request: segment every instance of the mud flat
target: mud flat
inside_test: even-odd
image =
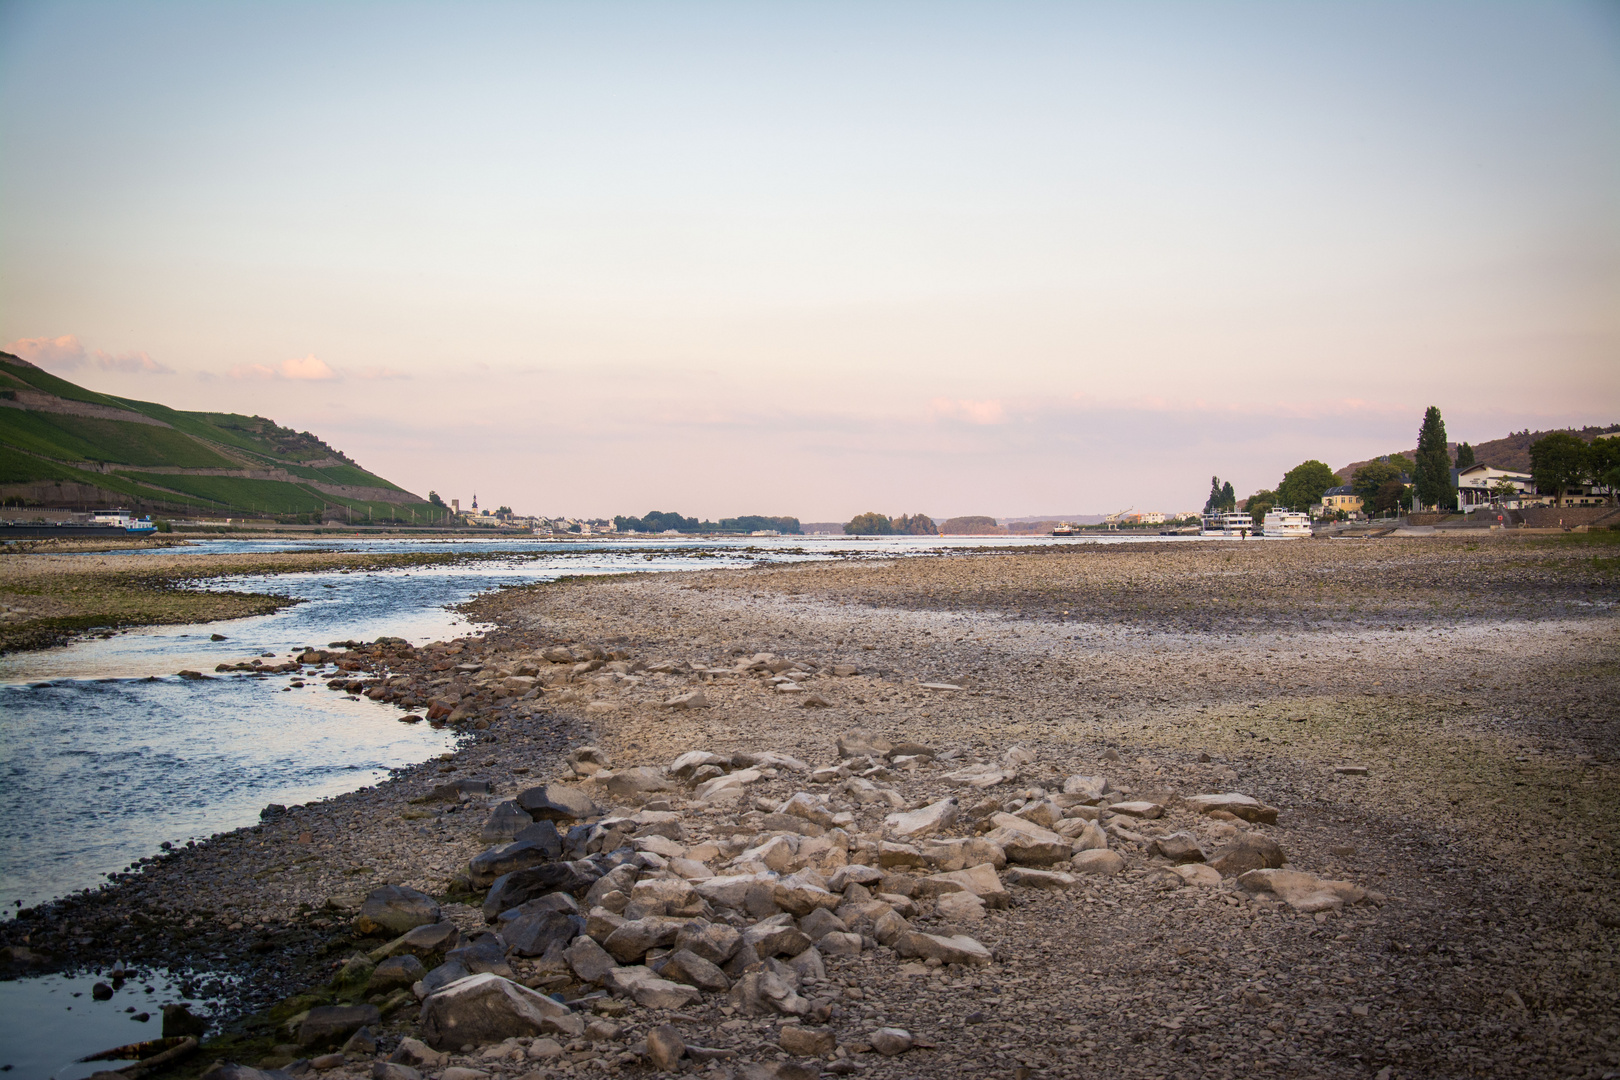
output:
[[[308,658],[339,692],[365,693],[467,731],[462,750],[369,790],[268,816],[264,824],[155,861],[103,893],[27,913],[4,928],[14,970],[135,956],[240,965],[258,978],[246,1004],[314,988],[207,1048],[201,1058],[287,1066],[335,1047],[299,1010],[344,1002],[377,1007],[364,1038],[317,1065],[335,1077],[366,1077],[383,1058],[428,1075],[458,1066],[497,1076],[628,1074],[691,1066],[717,1075],[1022,1076],[1604,1076],[1617,1062],[1616,715],[1620,677],[1613,545],[1503,540],[1168,544],[792,566],[566,582],[494,592],[472,606],[503,628],[486,638],[409,651],[389,642]],[[415,975],[480,970],[574,1001],[570,1011],[465,1042],[443,1036],[450,998],[417,996],[378,977],[387,937],[352,937],[364,899],[387,884],[421,891],[413,919],[454,925]],[[527,861],[564,869],[527,924],[491,923],[490,873]],[[716,955],[720,976],[679,957],[674,929],[714,942],[734,931],[758,949]],[[496,849],[529,819],[557,821],[562,852]],[[578,924],[540,917],[573,906]],[[542,923],[569,951],[533,937]]]

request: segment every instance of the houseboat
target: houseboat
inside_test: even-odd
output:
[[[1251,515],[1242,511],[1213,512],[1203,516],[1203,527],[1199,534],[1203,537],[1246,538],[1256,535],[1256,531]]]
[[[1309,517],[1305,513],[1282,507],[1274,507],[1266,512],[1261,525],[1263,535],[1267,538],[1310,538],[1312,534]]]

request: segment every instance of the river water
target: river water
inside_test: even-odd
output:
[[[856,557],[901,557],[950,549],[1098,542],[1036,538],[781,538],[583,542],[368,540],[209,540],[191,550],[220,553],[350,549],[367,553],[449,551],[484,557],[442,565],[375,572],[325,572],[231,577],[205,587],[282,594],[305,601],[274,614],[197,626],[142,629],[44,651],[0,657],[0,906],[9,911],[91,887],[160,849],[255,823],[266,803],[297,804],[334,796],[383,780],[392,769],[426,760],[453,745],[452,732],[399,723],[397,708],[330,692],[318,680],[294,689],[292,676],[223,675],[199,681],[176,677],[183,668],[212,674],[214,665],[262,656],[283,659],[307,646],[392,635],[420,644],[478,630],[448,608],[492,587],[581,575],[735,567],[756,563]],[[0,986],[0,1056],[15,1080],[44,1080],[74,1056],[106,1048],[108,1033],[131,1029],[123,1004],[91,1003],[88,977],[54,976]],[[66,1024],[78,1037],[34,1035]],[[130,1033],[125,1042],[157,1032]]]

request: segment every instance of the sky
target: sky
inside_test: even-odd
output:
[[[1485,441],[1519,429],[1620,422],[1620,5],[1551,2],[707,3],[96,3],[0,3],[0,346],[93,389],[191,409],[253,413],[311,432],[407,489],[540,514],[782,514],[833,522],[867,510],[1004,516],[1198,508],[1217,474],[1244,495],[1311,457],[1336,466],[1413,446],[1425,406],[1439,405],[1453,440]]]

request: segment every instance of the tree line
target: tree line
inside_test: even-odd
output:
[[[892,518],[876,512],[867,512],[855,516],[852,520],[844,525],[845,535],[939,535],[939,529],[930,517],[924,514],[902,515]]]
[[[802,531],[799,518],[758,515],[745,515],[722,519],[718,522],[683,516],[676,512],[650,511],[642,517],[616,516],[612,519],[619,532],[650,533],[661,533],[671,530],[683,533],[750,533],[758,531],[772,531],[795,535]]]

